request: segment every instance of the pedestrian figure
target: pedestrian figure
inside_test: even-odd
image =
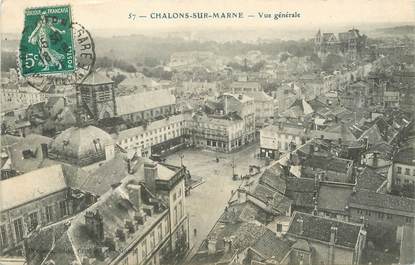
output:
[[[216,162],[218,163],[219,162],[219,158],[217,156],[216,158]]]
[[[194,234],[195,238],[197,234],[197,229],[195,227],[194,229]]]

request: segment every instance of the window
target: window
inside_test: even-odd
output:
[[[380,219],[384,219],[384,213],[378,212],[378,218]]]
[[[405,175],[410,175],[410,169],[409,168],[405,168]]]
[[[62,217],[63,217],[67,215],[68,215],[68,208],[67,203],[66,201],[62,201],[60,202],[59,203],[60,210],[61,216]]]
[[[181,200],[178,205],[179,205],[179,220],[182,218],[183,214],[183,205]]]
[[[53,207],[51,206],[46,206],[45,209],[46,223],[48,223],[52,222],[53,218]]]
[[[277,224],[277,232],[282,232],[282,224]]]
[[[146,241],[145,239],[142,243],[142,254],[143,260],[147,255],[147,248]]]
[[[167,218],[165,220],[165,227],[164,232],[166,236],[169,232],[169,222]]]
[[[400,178],[396,178],[395,183],[398,185],[400,185],[400,181],[401,182]]]
[[[35,229],[36,229],[36,228],[38,224],[38,214],[37,212],[33,212],[29,214],[29,231],[31,231]]]
[[[155,246],[155,234],[153,230],[150,235],[150,245],[151,251]]]
[[[1,225],[0,228],[0,241],[1,245],[0,246],[3,248],[7,246],[8,246],[8,242],[7,235],[6,225]]]
[[[178,215],[177,209],[177,206],[175,206],[174,209],[173,224],[174,227],[177,223]]]
[[[392,215],[390,214],[386,214],[387,219],[392,219]]]
[[[158,227],[158,241],[161,242],[163,237],[162,224],[160,223]]]
[[[14,220],[13,225],[14,223],[14,228],[17,242],[22,240],[24,236],[23,223],[22,218],[21,218]]]
[[[400,174],[402,173],[402,168],[398,166],[397,169],[397,173]]]
[[[412,218],[410,217],[406,217],[406,223],[411,224],[412,222]]]

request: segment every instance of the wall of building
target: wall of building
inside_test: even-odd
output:
[[[393,166],[393,175],[392,173],[393,179],[393,183],[396,185],[402,186],[404,184],[410,184],[414,185],[415,181],[415,166],[399,163],[394,163]]]
[[[354,206],[349,209],[350,216],[350,220],[356,222],[360,222],[361,217],[363,216],[365,220],[371,225],[384,224],[397,226],[401,225],[410,224],[414,224],[414,217],[404,216],[396,211],[392,210],[387,210],[379,208],[371,210],[367,209],[367,207],[363,207],[357,208],[357,206]]]
[[[114,135],[115,140],[118,145],[127,150],[134,149],[141,152],[143,156],[151,156],[151,147],[157,144],[159,144],[185,135],[186,123],[186,117],[180,113],[179,115],[175,115],[165,119],[155,121],[150,123],[147,127],[141,126],[122,131],[117,134],[119,135]]]
[[[28,235],[26,234],[35,228],[31,226],[29,215],[35,213],[37,214],[37,221],[39,225],[43,226],[63,219],[72,214],[72,202],[67,199],[68,190],[62,190],[62,191],[51,194],[45,197],[2,212],[0,222],[0,244],[0,254],[1,254],[16,247],[22,247],[22,239],[16,234],[15,220],[22,220],[22,228],[23,235]],[[60,209],[60,202],[66,206],[66,214]],[[47,206],[51,211],[51,215],[47,215],[46,211]]]
[[[163,249],[165,248],[169,248],[168,243],[170,243],[170,239],[171,235],[170,225],[169,214],[165,214],[163,217],[158,220],[156,225],[155,225],[132,247],[128,251],[124,257],[116,264],[122,265],[143,264],[152,264],[156,265],[160,264],[160,259],[162,259],[163,252],[169,252]]]

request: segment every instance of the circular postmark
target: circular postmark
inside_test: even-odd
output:
[[[51,89],[57,85],[74,85],[83,82],[88,76],[91,73],[95,63],[96,58],[94,41],[89,31],[82,25],[76,22],[72,22],[70,27],[73,35],[73,43],[74,55],[73,62],[75,65],[74,71],[67,73],[36,73],[23,77],[23,81],[27,83],[30,86],[42,92],[50,92]]]

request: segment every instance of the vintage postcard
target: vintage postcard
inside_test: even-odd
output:
[[[1,53],[0,151],[1,155],[0,199],[0,265],[338,265],[415,264],[415,2],[411,0],[246,0],[55,0],[3,0],[0,7]]]

